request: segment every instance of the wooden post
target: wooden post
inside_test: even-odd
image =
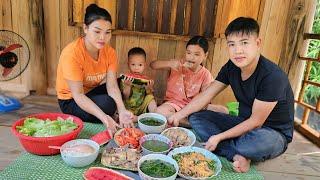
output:
[[[316,2],[313,0],[294,0],[290,6],[290,10],[288,14],[286,30],[287,30],[284,37],[282,49],[279,61],[279,66],[287,73],[293,90],[296,95],[299,90],[299,84],[302,78],[302,75],[296,72],[301,72],[301,67],[303,67],[304,62],[300,61],[298,57],[299,53],[304,54],[306,53],[307,43],[303,39],[303,33],[311,30],[315,7]]]

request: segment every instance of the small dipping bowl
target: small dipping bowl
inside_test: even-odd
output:
[[[76,139],[67,142],[62,145],[60,150],[61,156],[64,162],[70,166],[75,167],[83,167],[88,165],[94,162],[98,156],[100,147],[99,144],[92,140],[86,139]],[[87,152],[89,153],[83,152],[78,152],[70,151],[71,148],[78,145],[88,145],[92,147],[93,148],[93,152]]]

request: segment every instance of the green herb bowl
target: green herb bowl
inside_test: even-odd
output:
[[[139,143],[142,149],[143,153],[143,155],[152,154],[166,154],[170,151],[173,146],[173,142],[168,138],[165,136],[158,134],[149,134],[140,138]],[[163,142],[164,143],[168,145],[168,148],[166,150],[160,151],[152,151],[152,150],[145,147],[144,144],[145,142],[150,141],[150,140]],[[156,144],[152,145],[155,146],[155,145]]]
[[[138,125],[140,129],[144,132],[148,134],[159,134],[165,129],[167,124],[167,120],[166,117],[160,114],[156,113],[145,113],[138,116]],[[158,125],[152,125],[144,124],[143,121],[146,118],[150,118],[154,120],[158,121],[161,123]]]
[[[138,162],[138,171],[139,175],[142,180],[175,180],[179,171],[179,167],[176,161],[172,158],[168,156],[161,154],[150,154],[142,157]],[[175,169],[176,173],[171,176],[163,178],[156,177],[152,177],[148,175],[141,171],[141,165],[144,161],[148,161],[146,160],[160,160],[168,163],[173,165]]]

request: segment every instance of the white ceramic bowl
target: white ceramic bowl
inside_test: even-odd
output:
[[[165,136],[164,134],[169,131],[179,130],[183,130],[185,133],[186,131],[186,133],[190,139],[191,139],[190,144],[186,144],[182,146],[192,146],[194,145],[196,141],[196,137],[194,133],[191,131],[185,128],[179,127],[172,127],[167,129],[166,129],[160,134]],[[175,142],[174,141],[176,140],[168,138],[173,142],[173,146],[175,146]],[[177,147],[172,147],[175,148]]]
[[[99,153],[100,146],[94,141],[87,139],[77,139],[66,142],[62,145],[60,150],[62,159],[64,160],[64,162],[70,166],[75,167],[83,167],[88,165],[94,162],[96,159]],[[72,147],[76,145],[80,145],[83,144],[90,145],[93,149],[94,147],[94,152],[92,153],[71,153],[66,150],[68,148]]]
[[[172,141],[168,138],[162,135],[158,134],[148,134],[150,135],[146,135],[140,138],[139,143],[140,144],[143,151],[143,155],[152,154],[167,154],[169,152],[173,145]],[[169,148],[167,150],[158,152],[153,151],[148,149],[143,146],[144,141],[145,142],[149,140],[156,140],[161,141],[167,144]]]
[[[138,171],[139,175],[142,180],[175,180],[179,171],[179,167],[176,161],[170,157],[162,154],[148,154],[150,155],[143,156],[138,162]],[[173,165],[174,165],[176,172],[175,174],[169,177],[163,178],[155,178],[147,175],[141,171],[140,167],[143,162],[147,160],[156,160],[158,159],[167,162]]]
[[[144,132],[148,134],[158,134],[162,132],[166,127],[167,123],[167,119],[163,115],[156,113],[145,113],[138,116],[138,125],[140,129]],[[152,126],[143,124],[140,120],[144,119],[142,118],[155,118],[164,122],[162,125],[156,126]]]
[[[194,180],[200,180],[209,179],[213,177],[218,175],[221,171],[222,166],[221,162],[218,157],[211,152],[205,149],[196,147],[179,147],[181,148],[176,148],[169,152],[168,156],[172,157],[171,158],[175,155],[182,153],[191,152],[197,152],[202,154],[207,158],[212,160],[215,161],[215,175],[214,173],[211,177],[201,178],[195,178],[190,176],[186,176],[182,174],[179,171],[179,176],[185,178],[185,179]]]

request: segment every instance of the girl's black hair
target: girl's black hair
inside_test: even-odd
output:
[[[208,42],[206,38],[202,36],[195,36],[191,38],[188,42],[186,46],[186,48],[190,45],[199,45],[204,51],[206,54],[208,51]]]
[[[239,33],[245,34],[248,35],[253,33],[257,33],[255,34],[259,35],[259,26],[256,20],[252,18],[248,17],[239,17],[230,22],[225,31],[225,35],[226,37],[230,35],[230,34]]]
[[[111,24],[112,22],[111,16],[110,14],[106,9],[102,8],[101,8],[95,4],[90,4],[86,9],[85,17],[84,20],[84,24],[88,26],[89,25],[96,20],[102,19],[110,22]]]

